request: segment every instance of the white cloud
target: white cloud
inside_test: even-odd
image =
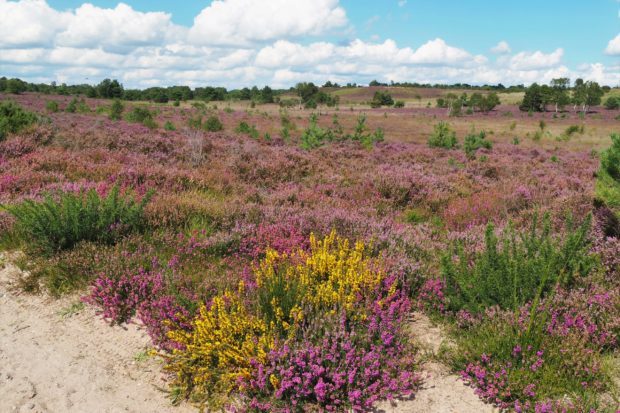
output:
[[[56,39],[57,44],[61,46],[78,47],[99,47],[110,50],[121,50],[139,46],[160,44],[168,37],[180,33],[183,29],[172,24],[170,14],[159,12],[151,12],[145,13],[137,11],[124,3],[120,3],[113,9],[100,8],[86,2],[72,13],[66,29],[59,33]]]
[[[398,1],[398,5],[399,7],[403,7],[407,4],[407,0],[400,0]]]
[[[609,41],[605,51],[606,54],[614,56],[616,55],[620,55],[620,32],[615,38]]]
[[[228,46],[242,46],[247,47],[255,43],[263,42],[306,35],[317,35],[322,34],[332,29],[342,27],[347,24],[347,17],[344,9],[338,5],[338,0],[216,0],[203,10],[195,18],[189,33],[189,40],[196,44]]]
[[[503,40],[490,51],[500,54],[491,61],[484,55],[477,55],[436,38],[412,47],[398,45],[393,39],[367,41],[356,39],[340,43],[319,39],[308,44],[295,38],[324,34],[336,28],[347,31],[339,40],[350,36],[346,15],[337,0],[272,0],[265,9],[263,0],[216,0],[196,17],[194,27],[175,26],[168,13],[137,11],[123,3],[108,9],[85,4],[75,10],[59,11],[50,8],[44,0],[0,1],[0,14],[4,17],[0,30],[0,75],[18,76],[31,81],[88,82],[94,83],[106,77],[118,78],[128,87],[180,84],[199,86],[207,84],[235,87],[266,84],[276,87],[288,87],[299,81],[323,82],[329,79],[340,83],[355,82],[363,84],[373,79],[430,83],[447,83],[462,82],[478,84],[547,82],[555,77],[581,77],[612,85],[620,84],[620,66],[597,63],[586,64],[573,71],[562,64],[563,48],[547,53],[540,51],[511,53],[509,45]],[[608,43],[606,53],[620,55],[620,35]]]
[[[49,7],[44,0],[24,0],[16,2],[4,0],[0,0],[0,17],[2,15],[0,27],[0,47],[6,48],[28,46],[46,46],[51,45],[56,34],[63,29],[71,18],[70,13],[59,12]]]
[[[506,54],[511,53],[511,49],[509,45],[506,41],[500,41],[497,45],[490,49],[492,53],[497,54]]]
[[[532,52],[521,52],[513,56],[510,60],[510,68],[517,70],[531,70],[542,69],[556,66],[560,63],[564,53],[563,48],[559,48],[552,52],[553,53],[546,54],[540,51]]]

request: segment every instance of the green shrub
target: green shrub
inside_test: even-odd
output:
[[[169,121],[166,121],[164,125],[164,129],[168,131],[172,131],[176,130],[176,129],[173,123]]]
[[[383,106],[390,106],[394,105],[394,101],[391,95],[386,91],[376,91],[373,97],[373,99],[370,103],[371,108],[377,108]]]
[[[223,130],[223,125],[219,118],[217,116],[213,115],[214,116],[210,116],[205,122],[204,125],[204,129],[211,132],[215,132]]]
[[[434,130],[428,140],[428,145],[431,147],[439,147],[449,149],[455,148],[458,144],[456,134],[450,127],[448,123],[442,121],[434,126]]]
[[[610,110],[619,109],[620,107],[620,96],[609,96],[606,101],[605,104],[606,109]]]
[[[615,180],[620,182],[620,134],[616,133],[612,133],[610,137],[612,141],[612,146],[606,150],[602,152],[601,157],[601,168]]]
[[[130,122],[140,123],[144,123],[149,120],[152,121],[153,119],[153,113],[146,108],[147,107],[135,106],[126,116],[126,120]]]
[[[318,119],[316,114],[311,114],[309,126],[305,129],[301,137],[300,145],[302,149],[309,150],[317,148],[323,145],[327,141],[334,141],[334,135],[332,131],[328,128],[324,129],[319,126],[317,121]]]
[[[555,285],[568,286],[572,284],[575,277],[587,274],[595,263],[589,253],[589,242],[590,216],[579,226],[574,229],[572,219],[567,219],[566,232],[561,238],[552,236],[550,223],[547,215],[542,219],[542,227],[536,214],[529,230],[518,233],[509,225],[499,238],[495,233],[493,224],[489,224],[486,230],[484,251],[477,253],[466,253],[463,243],[456,243],[450,252],[444,255],[441,261],[442,274],[446,285],[445,292],[449,310],[456,311],[463,309],[473,313],[478,313],[489,307],[496,305],[504,309],[515,309],[551,290]]]
[[[74,97],[65,108],[65,112],[70,113],[75,113],[77,110],[77,99]]]
[[[466,155],[468,159],[475,159],[477,150],[481,148],[492,149],[492,142],[486,139],[486,131],[482,131],[478,134],[470,133],[465,137],[463,147]]]
[[[59,106],[57,102],[52,100],[53,101],[47,101],[46,104],[46,109],[48,112],[55,113],[59,111]]]
[[[259,135],[258,131],[254,125],[250,125],[246,122],[245,121],[241,121],[238,126],[235,130],[235,132],[245,134],[255,139],[258,139]]]
[[[405,106],[405,102],[400,100],[399,100],[394,103],[394,108],[404,108]]]
[[[29,126],[38,121],[38,117],[33,113],[25,110],[13,102],[9,101],[0,102],[0,141],[4,139],[9,133],[17,133],[26,127]]]
[[[112,104],[110,108],[109,117],[109,119],[114,120],[120,120],[122,116],[122,113],[124,109],[124,105],[123,104],[119,99],[115,99]]]
[[[143,213],[144,208],[152,196],[151,191],[138,203],[131,197],[121,195],[119,187],[115,185],[106,197],[101,197],[94,189],[77,194],[71,193],[62,193],[59,197],[55,198],[48,196],[42,201],[35,201],[27,200],[22,203],[3,207],[16,219],[14,230],[18,238],[28,243],[37,250],[45,254],[50,254],[73,248],[79,241],[89,241],[107,244],[113,244],[120,238],[134,231],[142,229],[145,223]]]

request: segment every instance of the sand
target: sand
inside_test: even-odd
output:
[[[150,341],[144,330],[135,324],[111,327],[98,317],[92,308],[79,306],[79,297],[75,296],[53,299],[44,295],[30,295],[21,293],[13,284],[20,271],[10,263],[0,264],[0,412],[67,413],[114,413],[118,412],[161,413],[177,413],[196,412],[189,404],[173,407],[165,391],[166,386],[159,361],[145,355]],[[415,412],[462,413],[484,413],[494,411],[491,407],[481,402],[474,394],[472,389],[466,386],[439,364],[430,362],[424,364],[425,383],[414,399],[400,402],[394,405],[386,402],[377,405],[377,411],[393,413]],[[442,339],[441,331],[422,315],[415,314],[411,326],[413,334],[427,352],[436,352]]]

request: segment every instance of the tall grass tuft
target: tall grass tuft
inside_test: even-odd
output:
[[[133,197],[121,196],[119,186],[114,186],[105,198],[101,196],[93,189],[87,192],[76,193],[63,193],[57,198],[48,195],[43,201],[37,202],[30,200],[14,205],[3,207],[16,219],[14,231],[19,239],[45,254],[51,254],[73,248],[79,241],[88,241],[106,244],[113,244],[120,238],[134,231],[142,229],[145,224],[143,209],[153,195],[151,191],[138,202]]]

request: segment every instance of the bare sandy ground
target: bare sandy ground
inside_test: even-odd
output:
[[[115,413],[119,412],[154,413],[183,413],[197,411],[189,405],[172,406],[163,389],[165,385],[158,361],[144,356],[149,344],[149,337],[138,326],[110,327],[97,317],[92,309],[73,305],[79,301],[75,296],[56,300],[43,296],[20,295],[13,285],[13,281],[20,271],[10,263],[2,266],[0,257],[0,412],[71,413]],[[494,411],[491,407],[481,402],[470,389],[436,363],[427,363],[424,367],[427,378],[423,387],[413,400],[402,401],[394,405],[383,403],[377,406],[377,410],[388,413],[423,412],[454,413],[484,413]],[[441,332],[422,316],[416,315],[412,324],[412,331],[427,351],[436,352],[441,340]]]

